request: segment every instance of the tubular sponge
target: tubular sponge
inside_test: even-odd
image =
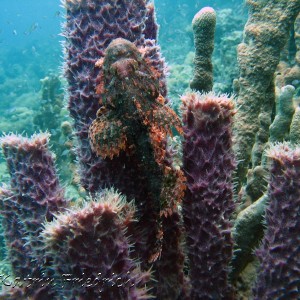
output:
[[[232,180],[231,176],[235,165],[232,147],[232,137],[231,128],[234,109],[233,102],[224,95],[217,96],[212,93],[204,94],[192,93],[182,97],[183,103],[184,140],[183,147],[183,167],[187,180],[187,188],[183,203],[183,214],[186,231],[186,241],[190,266],[190,277],[192,288],[192,299],[232,299],[232,289],[228,281],[229,266],[232,256],[233,243],[231,235],[230,217],[234,209]]]
[[[300,221],[299,217],[300,209],[300,147],[295,148],[286,143],[281,143],[270,148],[268,155],[271,160],[270,177],[268,195],[269,203],[266,209],[265,221],[266,229],[262,243],[256,254],[260,263],[256,285],[254,289],[254,299],[299,299],[300,295],[300,279],[299,275],[300,265],[299,255],[300,251]]]
[[[214,36],[216,24],[216,14],[213,8],[209,7],[203,7],[194,17],[192,24],[193,29],[194,33],[195,53],[194,66],[195,64],[194,77],[190,83],[190,87],[195,90],[203,92],[207,92],[212,90],[213,84],[213,68],[211,58],[214,47]]]

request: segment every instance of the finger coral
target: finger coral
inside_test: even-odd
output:
[[[195,64],[194,77],[190,83],[190,88],[202,92],[208,92],[212,90],[213,84],[213,68],[211,58],[212,60],[212,53],[214,49],[214,36],[216,24],[216,13],[213,8],[209,7],[203,7],[194,17],[192,23],[194,33],[195,53],[194,66]]]

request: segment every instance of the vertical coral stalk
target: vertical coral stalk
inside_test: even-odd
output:
[[[213,68],[211,59],[214,48],[214,38],[216,23],[216,14],[213,8],[209,7],[205,7],[198,12],[193,19],[192,24],[194,33],[195,53],[194,65],[195,63],[194,77],[191,82],[190,85],[191,88],[202,92],[208,92],[212,90],[213,84]]]
[[[240,188],[245,180],[251,157],[251,153],[257,133],[262,134],[259,130],[260,125],[258,121],[258,116],[264,122],[264,113],[263,109],[267,106],[270,111],[270,106],[267,102],[275,104],[275,97],[273,79],[274,73],[279,61],[281,52],[288,39],[291,26],[300,10],[300,0],[262,1],[246,0],[249,10],[249,17],[244,30],[244,40],[238,47],[238,59],[240,72],[239,85],[237,120],[235,124],[235,150],[237,158],[237,188]],[[270,117],[266,115],[268,124],[270,121]]]
[[[17,252],[16,260],[17,264],[13,262],[14,274],[24,278],[25,276],[42,278],[43,268],[49,263],[49,258],[44,255],[42,242],[39,235],[43,229],[42,226],[43,222],[52,220],[54,215],[66,207],[67,203],[63,196],[64,192],[59,183],[55,169],[53,157],[48,148],[48,142],[49,136],[46,134],[38,134],[30,138],[26,138],[16,135],[9,135],[2,138],[1,142],[3,151],[11,178],[10,191],[5,192],[9,197],[3,197],[0,207],[1,213],[6,217],[10,215],[13,227],[8,227],[4,220],[4,229],[6,229],[7,245],[11,253]],[[31,287],[27,290],[29,294],[36,293],[37,288]],[[22,255],[25,255],[23,262],[20,262]]]
[[[293,97],[295,93],[295,88],[291,85],[287,85],[282,87],[279,94],[278,99],[276,110],[276,115],[270,127],[270,142],[274,143],[275,142],[282,142],[288,139],[289,135],[289,131],[295,110],[293,102]]]
[[[5,240],[7,251],[7,257],[11,264],[14,277],[15,276],[19,276],[23,278],[27,276],[29,271],[32,266],[30,261],[31,251],[29,245],[25,246],[23,238],[26,234],[25,228],[22,225],[16,213],[18,209],[17,205],[18,201],[17,202],[18,197],[10,190],[4,187],[0,188],[0,209],[3,232]]]
[[[295,148],[284,143],[273,146],[269,151],[268,155],[271,159],[270,178],[268,194],[269,198],[269,204],[266,210],[266,229],[262,244],[256,252],[258,258],[260,262],[259,272],[256,285],[254,289],[254,299],[299,299],[300,295],[300,262],[299,258],[300,248],[300,188],[300,148]]]
[[[183,149],[183,166],[187,181],[187,189],[183,204],[184,223],[186,228],[188,253],[190,268],[190,277],[192,288],[192,299],[232,299],[232,290],[228,281],[229,265],[232,255],[233,242],[231,235],[231,225],[229,219],[234,209],[232,181],[232,174],[234,167],[234,158],[232,150],[232,139],[231,128],[234,111],[232,101],[224,96],[218,97],[212,93],[206,94],[192,93],[182,97],[183,103],[184,138]]]

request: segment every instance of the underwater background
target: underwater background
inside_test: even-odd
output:
[[[131,43],[118,40],[110,45],[102,58],[90,65],[101,69],[100,75],[89,72],[89,63],[77,45],[76,26],[85,33],[86,14],[94,27],[93,11],[78,10],[81,0],[67,0],[68,15],[60,0],[10,0],[3,3],[0,13],[0,131],[0,207],[3,235],[8,242],[14,229],[22,236],[19,240],[27,243],[6,248],[4,239],[0,237],[0,288],[0,299],[39,299],[52,299],[53,293],[63,299],[75,299],[89,291],[92,296],[83,299],[103,299],[98,293],[108,295],[105,299],[151,299],[149,289],[159,300],[234,299],[300,299],[300,219],[300,147],[300,16],[300,1],[228,0],[207,1],[195,0],[154,0],[156,20],[159,27],[157,44],[160,50],[147,43],[148,50],[137,49]],[[28,269],[16,263],[24,260],[30,267],[34,261],[33,276],[40,276],[40,268],[59,282],[61,271],[79,270],[75,262],[89,260],[90,255],[78,257],[68,265],[64,249],[89,244],[85,249],[92,249],[94,240],[87,238],[82,242],[81,221],[87,232],[107,225],[115,242],[104,244],[105,250],[120,246],[124,251],[124,281],[128,276],[138,288],[121,291],[110,286],[96,292],[85,287],[47,290],[21,289],[10,293],[12,298],[5,298],[5,274],[28,274]],[[104,226],[84,223],[83,219],[104,208],[96,201],[98,197],[110,204],[108,214],[118,211],[119,217],[103,218]],[[28,253],[10,264],[14,248],[27,249]],[[121,62],[116,59],[118,47],[124,48],[132,57]],[[202,71],[200,62],[210,55],[208,47],[212,49],[213,74],[210,74],[210,58]],[[199,12],[199,33],[192,21],[195,15],[205,6],[213,7]],[[70,233],[67,240],[60,230],[69,224],[74,237]],[[144,1],[136,0],[128,11],[136,9]],[[123,199],[136,199],[136,209]],[[102,12],[105,20],[110,4],[105,4]],[[108,260],[104,267],[114,264],[114,258],[103,257]],[[156,283],[150,279],[149,270],[152,266]],[[97,40],[83,35],[83,43]],[[93,8],[93,0],[87,0],[83,3]],[[114,32],[119,24],[107,25]],[[151,6],[146,9],[151,23]],[[87,52],[92,61],[96,52]],[[131,238],[124,237],[125,226]],[[23,217],[26,230],[18,227],[23,221]],[[137,269],[135,258],[142,264]],[[8,208],[11,203],[16,216]],[[49,132],[50,136],[34,133]],[[21,138],[13,133],[33,138]],[[111,185],[117,190],[105,190]],[[131,36],[138,35],[136,27]],[[66,43],[64,34],[71,37]],[[140,102],[134,98],[139,93]],[[39,155],[33,154],[35,146]],[[165,71],[167,91],[165,95]],[[115,273],[107,273],[115,279]],[[75,22],[82,17],[80,25]],[[106,222],[112,222],[111,229]]]
[[[1,132],[26,132],[31,135],[36,129],[33,124],[34,113],[38,111],[40,104],[41,80],[50,74],[61,75],[61,68],[63,60],[63,49],[61,45],[63,39],[60,35],[64,12],[59,1],[40,1],[29,0],[23,2],[17,1],[3,1],[3,8],[0,13],[0,49],[1,53],[0,76],[0,110],[1,114],[0,127]],[[187,86],[192,67],[192,56],[194,49],[191,21],[195,13],[202,7],[211,6],[218,10],[218,22],[216,36],[216,44],[221,46],[216,47],[215,54],[215,73],[219,75],[216,80],[221,90],[230,90],[233,73],[236,75],[234,54],[226,53],[228,57],[224,57],[225,47],[231,47],[234,53],[234,47],[240,42],[243,25],[246,20],[246,9],[241,1],[170,1],[160,0],[155,2],[157,19],[159,26],[159,42],[163,54],[170,69],[169,87],[170,97],[177,101]],[[228,70],[224,70],[223,63]],[[217,61],[222,60],[223,65]],[[221,70],[224,76],[220,75]]]

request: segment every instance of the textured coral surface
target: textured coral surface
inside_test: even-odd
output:
[[[49,136],[46,134],[37,134],[30,138],[26,138],[12,134],[2,138],[1,142],[8,168],[11,177],[10,190],[1,195],[1,203],[0,207],[3,215],[10,218],[10,225],[6,237],[6,241],[10,258],[13,254],[13,271],[15,276],[19,276],[23,279],[31,276],[41,278],[45,267],[48,265],[50,258],[44,255],[43,245],[39,235],[43,228],[42,226],[43,222],[52,220],[54,215],[59,211],[63,211],[67,207],[67,203],[63,196],[64,192],[59,183],[54,164],[53,157],[48,148],[48,142]],[[38,288],[31,286],[27,291],[28,294],[39,294]],[[3,218],[3,224],[4,228],[8,228],[7,219]],[[41,290],[41,295],[48,296],[47,291],[45,287],[45,293]]]
[[[269,200],[269,204],[266,210],[265,223],[266,221],[266,229],[262,244],[256,253],[260,263],[256,286],[254,289],[254,299],[299,299],[300,295],[300,262],[299,258],[300,248],[300,221],[299,217],[300,211],[300,148],[294,148],[287,144],[279,144],[274,146],[269,150],[268,154],[271,159],[271,167],[270,171],[271,175],[268,192]]]
[[[268,1],[256,1],[248,0],[247,2],[249,9],[249,17],[244,30],[244,40],[238,47],[238,59],[240,71],[239,84],[238,106],[237,117],[235,124],[235,137],[236,141],[235,148],[238,163],[236,180],[238,181],[238,188],[244,180],[249,166],[251,156],[251,152],[257,134],[263,135],[263,141],[266,142],[268,138],[268,125],[270,125],[272,108],[275,102],[274,85],[273,81],[274,73],[279,62],[281,52],[288,39],[291,26],[300,10],[300,2],[296,0]],[[260,123],[266,125],[263,132],[259,131]],[[260,119],[257,123],[257,121],[260,115]]]
[[[42,235],[45,241],[45,252],[53,258],[52,267],[57,284],[59,299],[83,299],[87,300],[106,299],[118,299],[131,300],[146,299],[150,297],[144,285],[150,278],[150,272],[142,273],[139,269],[137,263],[129,258],[131,244],[125,236],[127,228],[133,220],[134,213],[133,204],[128,202],[118,193],[111,191],[103,191],[98,200],[86,202],[81,209],[76,207],[66,214],[58,215],[54,221],[46,225]],[[77,277],[82,282],[74,282]],[[70,275],[69,279],[66,274]]]
[[[216,13],[213,8],[209,7],[203,7],[194,17],[192,23],[194,33],[195,53],[194,66],[195,64],[194,77],[190,83],[190,87],[195,90],[203,92],[208,92],[212,90],[213,84],[213,68],[211,59],[212,53],[214,49],[214,36],[216,24]]]
[[[17,196],[10,190],[4,187],[1,187],[0,192],[0,210],[2,217],[2,224],[8,255],[7,257],[11,263],[13,272],[15,276],[19,276],[26,277],[31,267],[30,256],[31,254],[29,246],[24,246],[24,241],[21,239],[26,235],[26,231],[20,222],[16,213],[18,208],[17,203]]]
[[[189,273],[192,287],[192,299],[232,299],[232,291],[228,281],[229,263],[231,259],[233,243],[230,230],[231,226],[229,220],[234,208],[233,195],[231,177],[234,167],[234,158],[231,147],[232,146],[231,125],[234,112],[232,101],[224,96],[218,97],[211,93],[206,94],[192,93],[182,97],[183,103],[184,139],[183,150],[183,166],[187,179],[187,189],[183,203],[184,223],[186,228],[189,263],[190,269]]]

